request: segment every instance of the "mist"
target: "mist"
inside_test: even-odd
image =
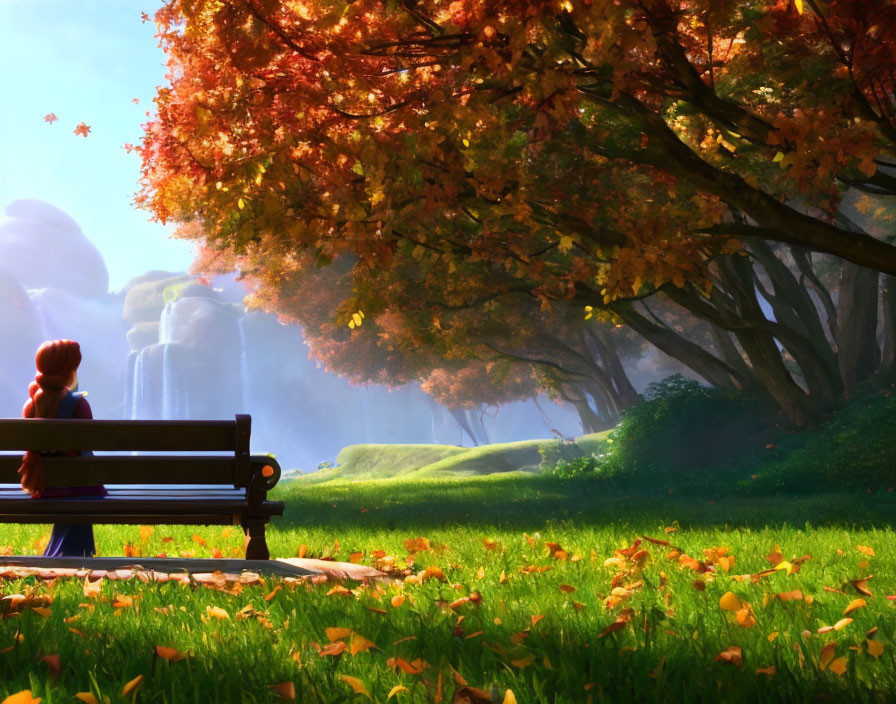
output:
[[[0,225],[0,314],[7,341],[0,349],[0,415],[18,418],[34,373],[34,353],[43,340],[67,338],[80,342],[83,358],[79,372],[79,389],[86,391],[95,417],[110,419],[229,419],[239,412],[253,416],[252,452],[273,452],[286,470],[314,471],[321,462],[334,462],[342,447],[362,443],[434,443],[466,446],[556,436],[574,437],[583,431],[575,410],[542,398],[464,413],[472,438],[462,429],[451,410],[439,406],[415,384],[391,390],[379,385],[354,386],[311,361],[300,327],[280,324],[274,315],[245,310],[242,300],[246,292],[233,275],[216,277],[206,286],[184,272],[153,270],[131,279],[120,291],[109,291],[110,273],[100,252],[71,217],[58,208],[39,200],[16,200],[6,208],[6,218]],[[640,364],[637,381],[643,385],[657,377]]]

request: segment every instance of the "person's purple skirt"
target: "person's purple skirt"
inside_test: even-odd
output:
[[[52,533],[43,555],[53,557],[89,557],[94,556],[96,552],[93,531],[93,525],[88,523],[76,524],[56,523],[53,527]],[[103,498],[104,494],[87,497],[99,499]],[[54,499],[64,501],[64,498]]]
[[[91,557],[96,553],[92,524],[62,524],[56,523],[53,527],[52,533],[43,555],[54,557]]]

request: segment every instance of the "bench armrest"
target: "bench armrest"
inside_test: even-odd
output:
[[[281,478],[281,468],[276,458],[271,455],[252,455],[250,461],[253,478],[252,483],[265,491],[271,491]]]

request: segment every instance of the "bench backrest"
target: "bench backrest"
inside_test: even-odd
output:
[[[235,488],[248,487],[253,478],[265,485],[256,487],[270,489],[279,480],[280,468],[275,459],[266,455],[250,456],[251,416],[239,414],[234,421],[211,420],[201,421],[40,419],[0,419],[0,451],[20,451],[31,450],[46,452],[90,450],[95,451],[212,452],[228,453],[213,456],[157,455],[45,456],[47,486],[113,484],[232,484]],[[21,481],[17,471],[21,463],[21,455],[0,455],[0,483],[16,484]]]

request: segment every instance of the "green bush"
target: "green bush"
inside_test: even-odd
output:
[[[584,457],[584,452],[580,446],[573,441],[562,439],[555,442],[551,442],[539,448],[538,452],[541,458],[541,462],[540,466],[543,471],[552,471],[560,463],[564,463]]]
[[[597,476],[600,474],[602,458],[595,454],[589,456],[557,461],[550,473],[562,479],[569,479],[587,476]]]
[[[675,475],[703,472],[735,460],[742,460],[758,453],[763,448],[769,428],[759,401],[744,393],[711,388],[677,374],[648,386],[644,400],[627,410],[616,432],[610,436],[614,446],[605,461],[607,474],[668,474]]]
[[[857,399],[839,410],[818,427],[804,433],[788,435],[780,442],[764,451],[764,461],[754,467],[748,479],[741,484],[749,494],[791,493],[802,494],[817,491],[843,490],[863,492],[889,492],[896,488],[896,435],[892,430],[896,421],[896,393],[888,389],[865,398]]]

